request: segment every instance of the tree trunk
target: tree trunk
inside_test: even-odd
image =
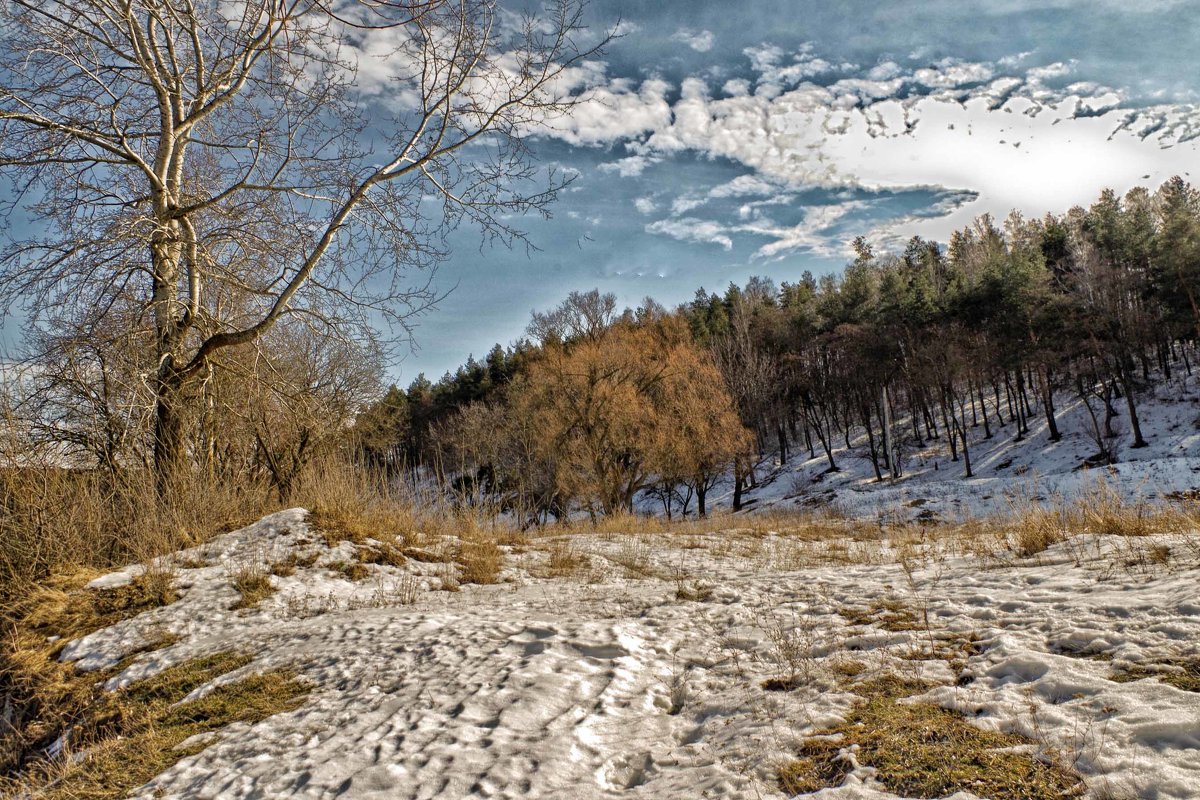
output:
[[[951,451],[952,461],[957,463],[958,457],[957,446],[956,425],[952,425],[950,420],[955,416],[952,406],[947,414],[947,404],[951,402],[949,399],[949,388],[943,387],[941,394],[941,401],[939,404],[943,420],[943,426],[947,435]]]
[[[1061,440],[1061,435],[1058,428],[1055,417],[1055,410],[1053,398],[1053,392],[1052,373],[1048,366],[1043,369],[1042,379],[1044,394],[1044,409],[1050,434],[1049,441],[1053,442],[1057,442]]]
[[[983,389],[982,382],[977,387],[977,392],[985,434],[985,440],[990,440],[992,436],[986,404]]]
[[[883,481],[883,476],[880,467],[873,429],[871,422],[871,416],[869,404],[865,400],[862,405],[862,411],[864,423],[867,432],[870,458],[873,466],[877,481]]]
[[[970,455],[969,446],[967,439],[966,414],[965,405],[962,399],[959,397],[959,427],[965,470],[965,478],[972,478],[973,474]],[[967,391],[969,396],[970,390],[968,385]]]
[[[1119,377],[1122,383],[1122,388],[1126,401],[1131,429],[1134,435],[1134,442],[1132,447],[1136,449],[1148,446],[1148,442],[1143,437],[1133,395],[1133,387],[1128,371],[1119,369]]]
[[[733,512],[739,512],[742,508],[742,502],[743,484],[744,478],[740,460],[735,462],[734,472],[735,470],[735,482],[733,502]]]
[[[156,488],[160,498],[169,497],[178,487],[183,477],[185,452],[185,418],[183,382],[168,355],[162,362],[156,383],[155,423],[154,434],[154,459]]]

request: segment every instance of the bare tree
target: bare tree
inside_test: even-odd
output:
[[[539,342],[562,342],[570,340],[585,339],[596,341],[602,338],[616,317],[616,295],[611,293],[601,294],[597,288],[586,292],[572,291],[558,307],[546,312],[533,312],[527,332]]]
[[[286,316],[347,332],[385,324],[401,334],[410,315],[433,300],[427,271],[446,255],[446,234],[465,220],[482,226],[486,236],[511,245],[521,235],[504,221],[512,215],[546,208],[562,181],[529,160],[525,139],[578,99],[590,74],[583,63],[606,39],[583,30],[579,0],[556,0],[539,19],[506,14],[490,0],[87,0],[15,0],[5,6],[0,38],[0,169],[11,185],[4,212],[33,222],[9,226],[10,245],[0,260],[1,300],[25,305],[32,326],[53,329],[59,319],[89,308],[83,328],[100,327],[112,308],[134,302],[137,314],[128,324],[143,335],[154,358],[146,376],[154,404],[154,462],[162,490],[185,462],[188,406],[215,353],[254,342]]]

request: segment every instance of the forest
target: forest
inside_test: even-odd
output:
[[[1035,415],[1045,417],[1050,443],[1060,440],[1054,409],[1065,398],[1081,400],[1087,410],[1095,449],[1090,464],[1109,464],[1146,443],[1138,419],[1138,393],[1178,369],[1191,373],[1200,325],[1200,194],[1182,178],[1173,178],[1154,191],[1105,192],[1090,206],[1031,220],[1014,213],[1002,222],[985,215],[952,235],[947,246],[912,236],[900,253],[879,252],[862,236],[853,241],[854,259],[841,275],[803,275],[792,281],[758,277],[715,294],[699,288],[694,299],[670,311],[649,298],[638,308],[618,311],[614,295],[575,291],[557,309],[533,314],[526,339],[468,362],[434,384],[421,375],[403,391],[394,386],[356,418],[358,456],[369,463],[425,471],[467,502],[492,504],[534,522],[562,516],[577,508],[596,514],[631,509],[639,491],[660,498],[666,513],[705,513],[705,494],[722,475],[733,473],[735,510],[762,457],[823,456],[836,472],[835,444],[863,441],[877,480],[902,477],[906,453],[930,440],[945,440],[964,477],[972,477],[972,443],[997,436],[1023,439]]]

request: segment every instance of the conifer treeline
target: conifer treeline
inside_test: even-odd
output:
[[[1112,463],[1123,448],[1146,446],[1138,415],[1138,396],[1151,381],[1180,369],[1189,372],[1200,327],[1200,193],[1178,177],[1152,192],[1137,187],[1122,197],[1106,190],[1093,205],[1032,221],[1013,212],[1001,225],[987,215],[953,234],[947,247],[914,236],[901,254],[880,254],[861,237],[853,243],[855,258],[843,273],[776,284],[763,277],[714,295],[700,289],[693,300],[670,313],[652,301],[618,315],[612,296],[576,293],[551,313],[535,314],[528,338],[507,349],[496,346],[481,363],[473,360],[434,385],[421,376],[405,391],[394,389],[358,420],[367,459],[426,466],[473,497],[491,497],[504,505],[560,513],[574,505],[605,511],[629,507],[634,493],[648,489],[663,498],[667,512],[703,497],[719,472],[733,470],[736,507],[758,457],[771,451],[786,463],[798,448],[840,469],[836,451],[861,440],[878,479],[902,475],[905,454],[933,439],[944,441],[966,477],[972,475],[971,445],[994,436],[1027,437],[1036,417],[1044,418],[1051,443],[1061,438],[1054,411],[1064,400],[1080,399],[1087,408],[1097,463]],[[640,421],[605,449],[586,439],[588,427],[617,421],[577,407],[549,415],[546,408],[582,402],[619,404]],[[688,453],[673,440],[691,437],[715,442],[709,453]],[[524,449],[513,445],[517,424],[535,424]]]

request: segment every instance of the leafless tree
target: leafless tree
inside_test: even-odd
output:
[[[617,302],[615,294],[609,293],[601,294],[597,288],[586,292],[572,291],[560,305],[547,312],[534,311],[527,332],[536,340],[543,343],[553,341],[561,342],[573,339],[585,339],[596,341],[602,338],[615,319]]]
[[[0,171],[10,184],[5,202],[10,243],[0,261],[0,294],[7,305],[24,304],[31,325],[52,331],[62,318],[83,316],[80,335],[101,326],[114,308],[134,306],[126,325],[143,335],[152,356],[145,379],[153,398],[155,468],[164,489],[185,462],[189,406],[216,353],[253,343],[286,317],[348,334],[383,326],[402,337],[411,314],[434,299],[427,271],[446,255],[446,234],[464,222],[477,223],[489,238],[511,244],[521,236],[506,220],[524,212],[544,210],[563,181],[530,161],[526,139],[579,99],[590,77],[587,60],[608,38],[583,29],[580,0],[556,0],[538,18],[509,14],[490,0],[15,0],[5,5],[0,33]]]

